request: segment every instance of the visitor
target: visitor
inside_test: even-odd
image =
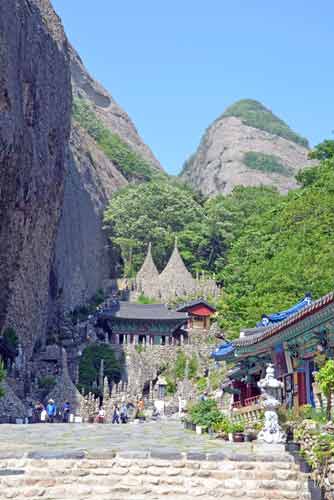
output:
[[[124,424],[128,422],[128,411],[127,406],[125,402],[123,402],[120,413],[121,422]]]
[[[57,414],[57,408],[55,403],[53,399],[50,399],[46,408],[47,416],[48,416],[48,420],[50,423],[54,423],[54,420]]]
[[[115,404],[113,412],[112,420],[112,424],[116,424],[114,423],[120,424],[120,416],[119,409],[117,404]]]
[[[155,405],[152,413],[152,419],[154,420],[158,420],[160,416],[160,414],[157,408],[156,409]]]
[[[69,423],[70,417],[70,403],[67,401],[66,401],[63,406],[63,423]]]
[[[40,415],[40,422],[42,423],[46,423],[48,419],[48,415],[46,410],[43,405],[42,408]]]
[[[105,411],[103,407],[104,406],[101,406],[98,413],[97,418],[97,423],[103,424],[105,421]]]
[[[41,414],[44,408],[43,404],[40,402],[39,402],[35,405],[33,413],[33,419],[34,423],[38,423],[41,422]]]
[[[34,407],[31,401],[29,404],[29,405],[27,413],[27,419],[29,424],[32,424],[33,422],[33,415]]]

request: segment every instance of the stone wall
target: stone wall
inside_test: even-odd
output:
[[[69,453],[53,452],[46,453],[30,452],[27,458],[10,458],[0,460],[0,476],[1,498],[22,500],[27,498],[34,499],[64,500],[69,499],[75,500],[93,498],[94,500],[127,499],[137,500],[170,498],[174,500],[183,500],[197,498],[208,500],[222,498],[231,500],[239,497],[246,499],[307,500],[311,498],[308,488],[308,479],[288,455],[255,457],[243,456],[227,459],[222,454],[186,453],[130,452],[106,457],[98,456],[87,459],[84,453],[78,452]]]

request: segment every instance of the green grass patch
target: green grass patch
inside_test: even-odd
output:
[[[73,103],[73,118],[81,127],[85,129],[111,161],[116,164],[121,172],[127,180],[147,181],[162,174],[155,169],[152,164],[146,161],[117,135],[106,128],[96,115],[86,100],[75,96]]]
[[[246,99],[238,101],[226,109],[222,116],[219,118],[232,116],[240,118],[244,124],[273,134],[294,142],[308,148],[308,143],[307,139],[294,132],[285,122],[276,116],[268,109],[256,100]]]
[[[251,151],[244,154],[243,163],[249,168],[260,171],[268,173],[277,173],[288,177],[293,175],[294,171],[290,168],[282,164],[279,158],[274,155],[270,155]]]

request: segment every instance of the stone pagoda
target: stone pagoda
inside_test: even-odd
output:
[[[167,303],[179,298],[206,296],[214,297],[219,295],[219,289],[213,279],[207,279],[203,276],[195,279],[187,269],[181,256],[178,249],[177,240],[175,240],[175,246],[170,258],[164,270],[159,274],[152,257],[151,243],[149,244],[147,254],[143,264],[136,277],[130,300],[136,300],[139,294],[143,294],[146,296],[161,302]]]

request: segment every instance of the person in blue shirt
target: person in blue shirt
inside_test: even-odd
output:
[[[66,401],[63,406],[63,422],[65,423],[69,423],[70,417],[70,403],[67,401]]]
[[[48,421],[51,423],[53,423],[57,413],[57,408],[55,403],[54,400],[50,399],[46,408],[46,410],[48,417]]]

